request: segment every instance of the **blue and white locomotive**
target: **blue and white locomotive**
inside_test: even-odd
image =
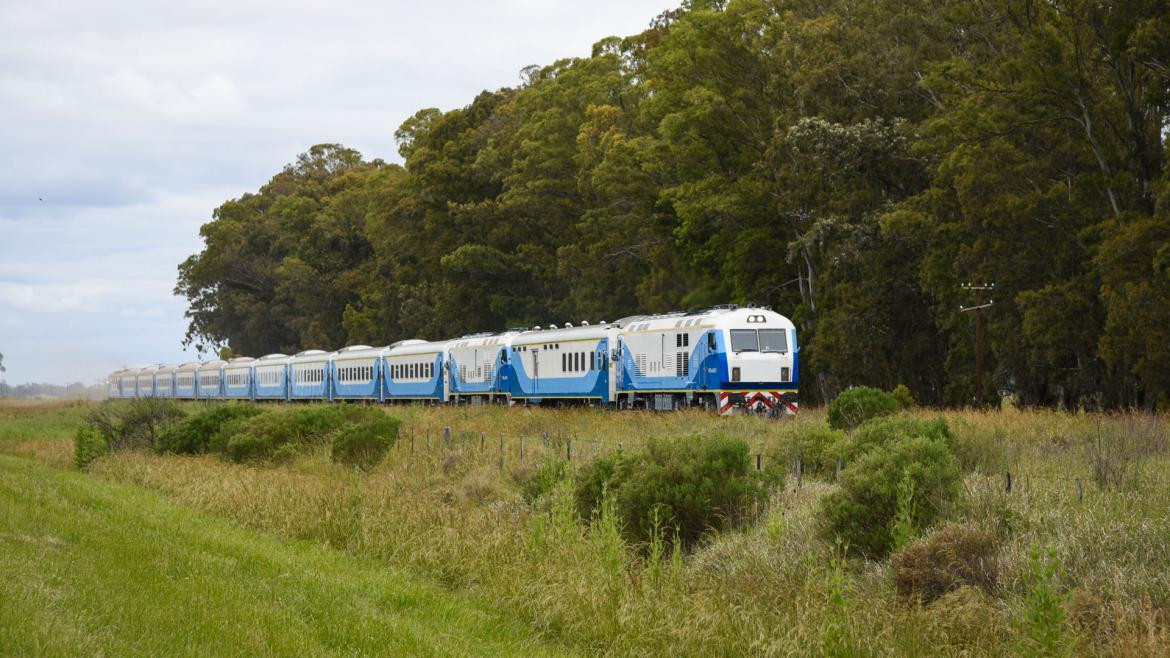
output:
[[[628,317],[613,323],[537,327],[466,336],[446,341],[403,340],[386,347],[352,346],[333,352],[306,350],[295,355],[273,354],[260,357],[125,370],[111,374],[106,385],[110,398],[164,397],[177,399],[315,401],[356,400],[398,402],[545,404],[580,403],[626,408],[662,410],[699,407],[729,414],[741,411],[794,415],[798,408],[798,346],[795,327],[789,319],[768,309],[725,306],[693,312]]]

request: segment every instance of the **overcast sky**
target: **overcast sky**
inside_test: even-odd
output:
[[[194,360],[194,351],[182,351],[185,302],[172,294],[178,262],[202,249],[197,230],[223,201],[255,190],[313,143],[340,142],[372,158],[399,161],[392,133],[404,119],[423,107],[450,109],[468,104],[480,90],[517,85],[521,67],[589,53],[592,44],[605,36],[635,34],[678,0],[530,0],[399,2],[355,1],[306,2],[233,0],[180,3],[65,1],[59,2],[0,2],[0,346],[8,382],[96,383],[118,366]]]

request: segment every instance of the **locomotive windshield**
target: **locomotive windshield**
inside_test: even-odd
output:
[[[786,330],[764,329],[759,330],[760,347],[763,352],[777,352],[784,353],[788,351]]]
[[[732,351],[736,352],[751,351],[759,351],[759,344],[756,330],[731,330],[731,339]]]

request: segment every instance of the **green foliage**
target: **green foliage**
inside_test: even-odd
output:
[[[842,471],[840,488],[822,499],[820,512],[824,531],[829,539],[839,538],[869,557],[881,558],[895,547],[894,523],[898,515],[899,485],[913,493],[906,500],[905,517],[911,519],[916,527],[929,527],[959,493],[960,473],[952,451],[945,443],[925,436],[900,436],[879,450],[870,450],[851,463]]]
[[[397,440],[400,421],[396,418],[385,415],[341,430],[333,440],[331,455],[332,461],[357,467],[363,470],[369,470],[381,462]]]
[[[575,508],[579,517],[583,519],[589,519],[602,502],[608,487],[614,479],[618,464],[623,457],[623,453],[612,453],[597,458],[578,469],[574,477],[573,497]]]
[[[864,386],[856,386],[842,392],[828,404],[828,425],[835,429],[851,430],[870,419],[895,413],[899,408],[897,400],[890,394],[875,388]]]
[[[384,415],[380,410],[366,407],[343,405],[315,405],[297,409],[258,415],[247,419],[227,441],[225,453],[230,460],[237,462],[257,462],[272,459],[284,461],[306,446],[325,441],[331,434],[348,425],[376,421]]]
[[[1060,580],[1063,575],[1063,566],[1057,555],[1051,551],[1044,553],[1035,549],[1029,554],[1028,590],[1018,622],[1021,632],[1022,641],[1021,652],[1027,655],[1050,657],[1072,655],[1072,647],[1067,636],[1065,625],[1067,613],[1064,606],[1067,596],[1060,588]]]
[[[677,540],[684,546],[693,546],[705,532],[734,526],[750,517],[754,504],[763,500],[764,490],[751,468],[747,445],[741,441],[719,437],[690,437],[681,439],[649,441],[645,451],[612,456],[595,462],[578,473],[576,481],[576,497],[578,514],[589,519],[604,499],[611,498],[620,517],[623,536],[631,543],[648,544],[662,527],[675,529]]]
[[[126,401],[106,401],[88,413],[82,423],[82,428],[86,428],[94,434],[84,439],[91,445],[99,445],[92,437],[98,436],[109,450],[155,450],[160,444],[161,437],[171,431],[185,416],[185,412],[177,401],[153,398],[145,398]]]
[[[899,410],[911,410],[917,407],[917,403],[908,387],[903,384],[900,384],[892,390],[891,394],[898,404]]]
[[[520,481],[521,493],[526,502],[530,504],[535,503],[538,499],[548,496],[565,477],[567,470],[566,462],[555,460],[544,462],[541,466]],[[584,468],[589,469],[595,468],[601,460],[595,460]],[[603,477],[608,478],[609,473]]]
[[[954,436],[945,420],[941,417],[924,421],[907,414],[896,414],[876,417],[862,424],[850,433],[840,438],[826,449],[827,456],[832,459],[840,457],[846,466],[871,449],[887,446],[900,437],[909,436],[924,436],[941,443],[949,449],[954,446]]]
[[[785,432],[784,440],[770,443],[765,459],[765,480],[771,485],[781,483],[792,469],[796,456],[801,456],[803,472],[808,475],[830,478],[835,474],[838,451],[849,441],[845,431],[833,429],[822,423],[801,422],[795,424],[790,432]]]
[[[159,436],[158,451],[163,452],[185,454],[200,454],[208,452],[214,438],[227,425],[264,413],[264,409],[258,405],[238,402],[230,402],[223,404],[214,404],[201,411],[188,416]]]
[[[74,463],[79,468],[84,469],[95,459],[109,452],[109,445],[104,435],[95,427],[88,424],[83,424],[77,427],[74,437]]]

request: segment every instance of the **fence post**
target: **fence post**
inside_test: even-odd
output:
[[[618,448],[619,454],[623,449],[623,442],[618,441]]]
[[[1081,502],[1083,498],[1083,494],[1082,483],[1081,479],[1079,477],[1075,479],[1075,482],[1078,502]]]
[[[798,453],[796,461],[796,472],[797,486],[799,489],[802,485],[802,478],[803,472],[802,455]]]
[[[839,455],[835,461],[834,481],[838,481],[839,479],[842,467],[842,459]]]
[[[519,441],[519,456],[521,461],[523,461],[525,454],[525,438],[524,434],[520,434]]]
[[[449,448],[451,447],[452,432],[450,426],[446,426],[443,430],[443,442],[446,447]]]
[[[485,446],[485,433],[481,431],[481,443],[480,448],[481,452],[482,452]]]
[[[504,463],[504,436],[501,432],[499,439],[499,470],[503,471]]]
[[[1010,471],[1005,472],[1005,493],[1010,494],[1012,490],[1012,477]]]
[[[756,470],[757,472],[762,470],[762,457],[761,453],[756,453],[755,458],[756,456],[755,462]]]
[[[572,439],[571,434],[566,440],[566,453],[567,461],[572,462]]]

